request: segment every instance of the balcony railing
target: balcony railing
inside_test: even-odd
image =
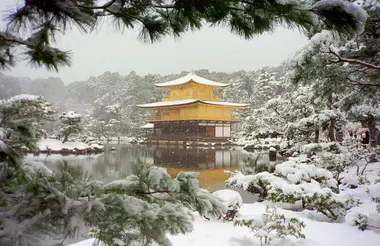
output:
[[[198,118],[189,117],[189,118],[170,117],[152,116],[148,116],[147,119],[148,122],[163,121],[170,121],[189,120],[219,120],[226,121],[239,122],[240,120],[241,119],[237,116],[233,116],[224,118],[215,117],[217,118],[203,118],[203,117],[198,119]]]
[[[147,119],[147,121],[160,121],[161,119],[161,117],[159,116],[148,116]]]

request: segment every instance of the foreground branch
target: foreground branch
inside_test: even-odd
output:
[[[373,70],[379,70],[380,72],[380,66],[377,66],[360,60],[344,58],[342,57],[337,53],[330,47],[329,46],[329,51],[328,53],[333,55],[339,59],[334,63],[342,62],[346,62],[350,64],[360,65]]]
[[[155,191],[141,192],[136,192],[136,194],[141,195],[150,195],[158,193],[170,193],[170,191],[168,190],[159,190]]]
[[[370,87],[380,87],[380,84],[371,84],[363,83],[353,80],[349,78],[346,78],[352,83],[350,84],[355,86]]]
[[[30,47],[34,47],[34,45],[30,42],[23,40],[12,35],[8,33],[0,32],[0,41],[8,42],[11,43],[15,43],[21,45],[27,46]]]

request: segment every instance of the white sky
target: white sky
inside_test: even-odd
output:
[[[181,38],[176,40],[172,37],[167,37],[158,43],[152,44],[143,43],[137,39],[138,30],[128,30],[123,33],[116,31],[111,24],[105,23],[101,29],[91,34],[82,34],[76,30],[69,31],[59,38],[57,46],[62,49],[72,51],[72,67],[62,67],[58,73],[50,72],[43,68],[30,68],[24,63],[18,63],[16,67],[4,73],[11,75],[35,78],[40,77],[59,77],[66,83],[86,79],[90,76],[96,76],[108,71],[124,74],[134,71],[141,75],[151,73],[165,74],[176,73],[193,69],[207,69],[211,71],[230,72],[241,70],[255,70],[265,66],[277,66],[292,53],[302,48],[307,43],[307,38],[296,30],[292,31],[282,28],[277,28],[274,33],[261,35],[249,40],[243,38],[233,34],[226,28],[216,27],[206,27],[198,31],[185,33]],[[19,0],[0,0],[0,13],[3,18],[5,12],[14,7]],[[4,29],[4,22],[2,22],[0,27]]]

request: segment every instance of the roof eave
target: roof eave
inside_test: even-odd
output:
[[[157,87],[163,88],[168,87],[172,87],[181,86],[192,82],[200,85],[213,87],[215,88],[219,88],[221,89],[229,86],[228,84],[218,83],[218,85],[209,85],[201,83],[191,79],[191,80],[181,83],[170,85],[164,85],[167,83],[163,83],[153,84]],[[211,81],[209,82],[216,83],[218,82]]]
[[[170,105],[152,106],[136,105],[137,107],[145,109],[152,109],[156,108],[169,107],[181,106],[186,105],[197,103],[200,101],[198,99],[198,101],[183,103],[174,105]]]

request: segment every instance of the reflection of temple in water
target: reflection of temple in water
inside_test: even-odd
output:
[[[238,165],[238,152],[230,149],[192,148],[164,148],[160,147],[153,150],[154,165],[167,167],[168,168],[175,168],[197,170],[210,169],[225,168],[229,168]]]
[[[228,179],[229,175],[224,173],[225,170],[233,171],[238,170],[238,162],[239,154],[238,150],[217,148],[180,148],[160,147],[153,150],[154,165],[167,168],[168,173],[174,177],[181,171],[195,171],[200,173],[199,181],[202,187],[207,187],[213,190],[217,187],[224,187],[224,181]]]

